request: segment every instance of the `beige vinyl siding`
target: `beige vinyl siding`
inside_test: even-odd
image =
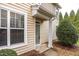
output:
[[[35,33],[35,28],[34,30],[35,25],[35,21],[32,16],[32,12],[31,5],[30,4],[18,3],[3,3],[5,4],[1,3],[0,2],[0,6],[4,6],[8,7],[21,11],[25,13],[27,13],[27,45],[22,46],[17,48],[14,48],[14,51],[15,49],[18,54],[19,55],[26,52],[34,49],[34,45]]]
[[[48,29],[49,21],[45,21],[45,19],[40,25],[40,36],[41,44],[42,44],[48,41],[48,31],[49,27]]]
[[[48,37],[49,25],[49,20],[45,21],[43,21],[40,25],[40,36],[41,44],[47,42],[48,41]],[[52,21],[52,40],[53,40],[57,39],[56,32],[56,27],[58,26],[59,22],[59,21],[60,20],[56,19]]]

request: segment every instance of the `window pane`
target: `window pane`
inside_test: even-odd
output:
[[[7,10],[5,10],[1,9],[1,18],[4,19],[5,18],[6,20],[7,16]]]
[[[16,28],[21,28],[21,15],[20,14],[16,14]]]
[[[7,30],[5,29],[0,29],[0,46],[7,45]]]
[[[10,17],[11,21],[10,22],[10,26],[16,28],[24,28],[24,15],[23,15],[16,13],[10,12]]]
[[[1,27],[7,27],[7,11],[2,9],[1,10]]]
[[[11,43],[12,44],[24,42],[24,30],[11,29],[11,41],[10,39]]]
[[[24,15],[21,15],[21,27],[24,28]]]
[[[15,19],[14,18],[10,18],[10,27],[15,27]]]
[[[11,12],[10,11],[10,16],[11,18],[15,18],[15,13]]]
[[[10,12],[10,27],[11,27],[15,28],[15,13],[11,12]]]
[[[1,19],[1,27],[7,27],[7,20],[5,19]]]

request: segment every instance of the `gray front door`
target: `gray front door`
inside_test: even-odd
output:
[[[36,20],[36,45],[40,44],[40,22]]]

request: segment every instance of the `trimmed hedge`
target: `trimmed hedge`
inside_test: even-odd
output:
[[[78,36],[76,30],[71,23],[67,20],[63,20],[59,25],[57,29],[56,34],[60,42],[61,42],[65,45],[71,45],[76,44],[78,40]]]
[[[0,56],[17,56],[17,55],[16,51],[15,51],[11,49],[4,49],[0,50]]]

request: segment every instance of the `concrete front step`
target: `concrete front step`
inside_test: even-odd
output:
[[[52,48],[50,49],[46,50],[48,51],[42,52],[47,56],[58,56],[57,52]]]
[[[38,53],[43,53],[47,56],[58,56],[58,55],[55,49],[53,48],[48,48],[47,44],[42,44],[39,46],[37,46],[36,50],[40,52]]]
[[[48,44],[41,44],[40,46],[36,48],[37,52],[38,50],[40,54],[41,53],[49,49],[47,45]]]

